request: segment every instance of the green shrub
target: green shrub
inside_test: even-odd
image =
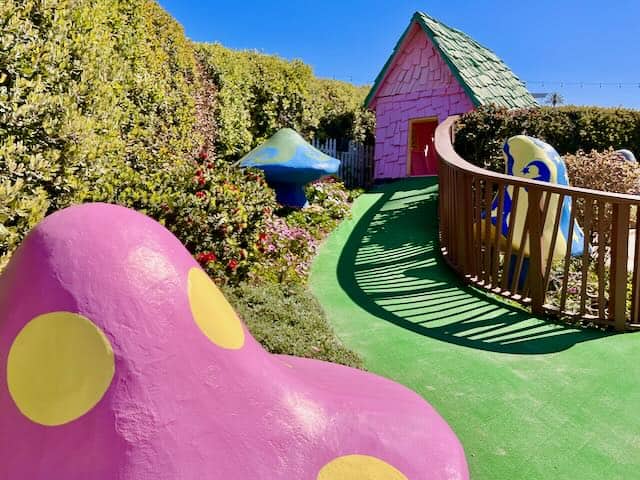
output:
[[[218,155],[224,158],[236,158],[241,154],[246,152],[271,135],[278,129],[285,126],[300,130],[302,122],[303,104],[307,85],[312,77],[311,69],[299,61],[288,62],[278,57],[260,54],[256,52],[230,50],[218,44],[197,44],[196,49],[206,74],[216,86],[218,91],[216,108],[217,130],[215,148]]]
[[[170,229],[196,257],[209,274],[220,283],[228,282],[235,283],[247,277],[253,264],[264,262],[265,255],[261,250],[260,235],[266,231],[267,222],[272,218],[276,205],[274,192],[266,186],[261,172],[239,169],[226,162],[214,161],[203,151],[198,161],[181,162],[176,166],[166,170],[140,172],[130,168],[105,169],[93,183],[93,188],[85,193],[81,201],[105,201],[131,207],[154,218]]]
[[[363,107],[364,101],[369,90],[370,86],[356,86],[346,82],[315,78],[309,86],[309,92],[305,107],[303,123],[303,132],[310,137],[316,137],[322,140],[332,138],[340,140],[351,140],[363,143],[372,144],[376,141],[374,137],[375,127],[375,114]],[[346,145],[339,145],[339,147],[346,147]]]
[[[198,56],[208,77],[216,87],[218,92],[216,108],[217,132],[215,143],[217,154],[225,159],[235,160],[283,127],[293,128],[307,138],[318,137],[323,139],[329,137],[372,142],[375,116],[364,109],[363,104],[368,89],[343,82],[314,78],[311,67],[298,60],[288,61],[276,56],[262,54],[255,51],[235,51],[216,44],[197,44]]]
[[[501,149],[506,139],[514,135],[525,134],[539,138],[552,145],[560,154],[575,153],[579,150],[589,151],[593,150],[604,151],[610,148],[618,149],[626,148],[640,154],[640,111],[620,108],[578,107],[547,107],[519,110],[509,110],[492,106],[485,106],[463,115],[456,127],[455,149],[465,159],[479,166],[501,172],[505,171]]]
[[[246,323],[254,337],[271,353],[286,354],[329,361],[355,367],[362,367],[362,361],[355,353],[345,348],[335,336],[320,306],[312,295],[304,287],[292,285],[286,286],[270,283],[254,285],[246,283],[234,288],[228,287],[224,288],[225,295]]]
[[[306,209],[289,211],[286,215],[288,224],[308,230],[314,238],[320,240],[335,228],[341,220],[348,216],[350,212],[350,205],[360,192],[346,189],[343,183],[331,177],[306,185],[306,195],[310,205]]]
[[[3,262],[28,230],[47,213],[82,199],[104,172],[122,169],[121,177],[130,177],[129,172],[169,170],[199,149],[202,140],[194,129],[195,110],[193,84],[197,74],[195,56],[179,25],[152,0],[80,0],[70,1],[6,0],[0,3],[0,203],[0,256]]]
[[[180,26],[152,0],[50,0],[10,0],[0,3],[0,270],[29,229],[49,213],[74,203],[97,201],[115,203],[139,210],[167,225],[220,283],[263,277],[296,282],[303,282],[318,240],[331,229],[349,207],[311,192],[314,208],[299,221],[274,217],[275,198],[259,172],[241,170],[218,160],[248,149],[286,124],[310,132],[332,122],[331,118],[359,109],[363,90],[343,83],[315,79],[308,65],[250,52],[235,52],[216,45],[194,45],[186,39]],[[351,135],[365,127],[355,121],[347,126]]]

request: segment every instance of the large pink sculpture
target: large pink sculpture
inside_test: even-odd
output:
[[[28,235],[0,279],[0,478],[16,480],[96,480],[307,479],[333,480],[468,479],[464,451],[450,428],[424,400],[410,390],[375,375],[324,362],[269,354],[257,343],[218,290],[176,238],[155,221],[133,211],[103,203],[73,207],[49,216]]]

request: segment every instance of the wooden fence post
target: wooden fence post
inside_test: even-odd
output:
[[[629,205],[623,204],[614,204],[612,219],[611,260],[609,310],[609,318],[613,320],[615,329],[623,332],[626,328],[626,302],[627,280],[627,267],[629,232],[629,215],[630,209]]]
[[[545,299],[545,288],[543,274],[542,241],[542,233],[543,223],[541,205],[541,193],[539,189],[530,187],[528,193],[528,208],[527,213],[529,225],[529,239],[530,261],[528,273],[532,313],[539,314],[543,313],[543,307]]]

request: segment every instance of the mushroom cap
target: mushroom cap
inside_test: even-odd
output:
[[[363,470],[373,479],[392,478],[468,479],[464,451],[451,429],[427,402],[407,388],[375,375],[325,362],[270,354],[257,343],[219,291],[177,239],[159,223],[134,211],[108,204],[87,204],[62,210],[44,219],[25,239],[0,278],[0,471],[2,478],[40,480],[141,480],[189,480],[202,478],[265,479],[346,479]]]
[[[340,161],[322,152],[308,143],[295,131],[289,128],[283,128],[262,144],[251,151],[240,160],[240,166],[257,168],[264,171],[268,181],[284,183],[297,183],[304,184],[318,179],[324,176],[336,173],[340,165]]]

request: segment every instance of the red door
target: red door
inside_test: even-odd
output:
[[[410,176],[431,175],[436,175],[438,163],[434,146],[434,136],[437,125],[437,120],[426,120],[414,121],[410,123]]]

